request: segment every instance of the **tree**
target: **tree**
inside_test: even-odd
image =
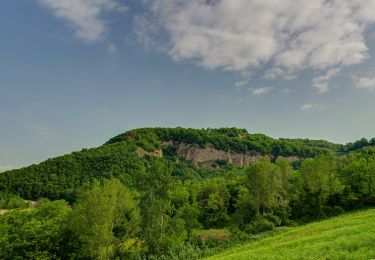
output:
[[[277,205],[280,187],[281,185],[281,173],[279,167],[271,163],[269,159],[262,159],[262,160],[249,166],[247,170],[247,183],[251,198],[253,207],[254,207],[256,216],[260,215],[260,208],[263,214],[266,214],[267,209],[271,209]]]
[[[340,183],[335,174],[336,164],[332,158],[324,156],[320,156],[315,159],[307,159],[302,162],[300,173],[301,171],[302,184],[304,189],[306,193],[305,203],[311,208],[309,213],[316,217],[318,217],[323,214],[323,205],[327,200],[329,196],[342,190]]]
[[[249,222],[254,215],[254,208],[252,204],[252,198],[249,191],[247,187],[242,186],[240,187],[239,188],[235,206],[236,208],[235,216],[237,221],[240,227],[241,226],[242,227]]]
[[[221,178],[213,178],[205,181],[197,187],[198,191],[196,195],[197,202],[200,208],[200,222],[207,228],[217,228],[225,226],[229,220],[228,211],[230,199],[230,194],[226,186],[225,179]]]
[[[136,235],[139,230],[139,223],[140,219],[136,195],[128,190],[119,180],[115,179],[110,180],[104,180],[102,184],[95,180],[92,186],[80,193],[71,218],[72,228],[73,232],[82,244],[82,257],[88,257],[98,259],[106,259],[113,258],[115,255],[124,257],[130,254],[136,254],[139,252],[127,251],[130,242],[135,248],[139,247]]]
[[[169,250],[173,250],[182,246],[187,234],[184,225],[184,221],[178,217],[172,216],[172,200],[173,180],[171,174],[171,169],[169,165],[153,158],[149,158],[149,166],[147,171],[140,174],[142,174],[138,179],[138,186],[141,193],[141,200],[140,207],[142,215],[142,229],[141,236],[145,243],[149,254],[162,254]]]

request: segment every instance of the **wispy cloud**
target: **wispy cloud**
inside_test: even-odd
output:
[[[368,90],[368,91],[373,92],[375,91],[375,78],[364,77],[360,77],[358,78],[354,78],[354,83],[356,88]]]
[[[105,11],[116,11],[123,12],[127,10],[127,7],[114,0],[38,0],[40,4],[52,10],[56,17],[60,18],[70,23],[74,29],[76,36],[88,42],[97,41],[104,35],[108,28],[105,21],[101,16]]]
[[[243,87],[249,83],[250,79],[248,78],[246,79],[245,79],[238,81],[235,83],[235,87],[238,89],[242,89]]]
[[[287,71],[287,70],[276,67],[268,69],[264,72],[264,73],[263,77],[266,79],[273,79],[282,78],[288,80],[292,80],[297,78],[298,76],[299,75],[293,74],[293,71]]]
[[[325,110],[326,108],[327,107],[314,103],[306,103],[301,106],[301,110],[305,111],[318,110]]]
[[[318,93],[324,93],[328,91],[329,89],[329,81],[339,73],[340,69],[341,68],[334,68],[336,69],[332,69],[328,70],[326,74],[321,76],[315,77],[312,82],[314,89],[315,87],[318,91]]]
[[[253,95],[261,95],[269,93],[273,91],[275,89],[272,87],[262,87],[260,88],[250,89],[250,91],[252,94]]]

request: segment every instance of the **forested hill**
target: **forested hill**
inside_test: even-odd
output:
[[[204,178],[211,174],[219,174],[220,166],[226,167],[225,156],[217,157],[217,162],[213,162],[219,169],[213,170],[204,170],[183,160],[177,160],[176,144],[184,144],[196,148],[213,147],[217,150],[203,150],[202,153],[222,151],[230,152],[229,157],[244,154],[250,158],[249,162],[258,161],[263,155],[275,160],[278,156],[300,158],[315,157],[319,155],[339,152],[344,150],[345,146],[321,140],[295,139],[276,139],[260,134],[250,134],[244,129],[231,128],[209,129],[163,128],[144,128],[132,130],[111,139],[103,145],[97,148],[87,149],[51,159],[39,164],[20,169],[10,171],[0,174],[0,192],[8,192],[19,195],[26,199],[33,199],[44,197],[51,199],[57,199],[61,198],[71,201],[75,200],[76,190],[84,184],[98,178],[119,177],[127,186],[134,187],[142,172],[147,172],[152,160],[160,161],[181,178]],[[184,149],[185,155],[191,153],[192,149],[188,146]]]
[[[249,134],[246,130],[233,128],[209,129],[159,128],[144,128],[126,132],[111,139],[100,147],[88,149],[47,160],[40,164],[5,172],[0,174],[0,259],[195,259],[210,255],[227,247],[253,240],[270,232],[279,232],[276,227],[291,226],[357,209],[375,206],[375,148],[367,148],[375,142],[363,139],[352,144],[338,145],[326,141],[295,139],[275,139],[259,134]],[[32,200],[36,207],[25,210],[29,205],[24,200]]]
[[[230,151],[240,153],[253,154],[255,153],[263,155],[276,156],[285,156],[312,157],[332,151],[335,152],[341,150],[343,146],[322,140],[296,139],[275,139],[262,134],[249,134],[246,129],[229,128],[209,129],[199,129],[179,128],[145,128],[132,130],[117,136],[109,140],[107,144],[115,143],[131,139],[140,140],[139,145],[153,145],[149,148],[155,148],[159,146],[160,141],[200,145],[198,146],[204,147],[209,144],[214,146],[218,150]]]

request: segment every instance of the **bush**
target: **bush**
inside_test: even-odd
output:
[[[16,197],[12,197],[12,199],[11,197],[7,203],[7,208],[10,209],[23,208],[27,208],[27,204],[22,198]]]
[[[280,226],[282,223],[282,222],[281,218],[275,215],[271,214],[267,214],[263,217],[267,220],[271,222],[276,226]]]
[[[10,209],[23,208],[27,208],[28,206],[27,202],[23,199],[20,196],[8,193],[0,192],[0,209]]]
[[[344,213],[345,213],[345,211],[342,207],[338,206],[333,206],[335,207],[327,207],[325,211],[326,211],[326,215],[329,216],[335,216],[340,215]]]
[[[272,222],[262,217],[258,217],[260,218],[257,218],[245,227],[244,231],[247,233],[254,234],[260,233],[273,230],[275,228],[275,224]]]
[[[5,209],[7,202],[5,199],[0,199],[0,209]]]

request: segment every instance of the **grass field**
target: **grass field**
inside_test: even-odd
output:
[[[244,245],[238,247],[234,247],[217,255],[213,256],[207,259],[308,259],[375,259],[375,209],[371,209],[343,215],[326,220],[288,229],[284,232],[261,240],[250,242]]]

